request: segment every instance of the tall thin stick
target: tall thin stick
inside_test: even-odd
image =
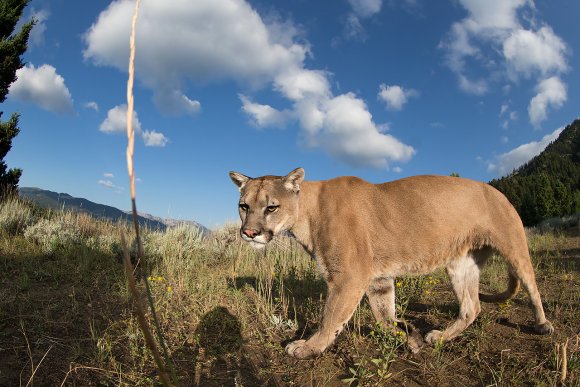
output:
[[[134,276],[134,271],[125,239],[122,235],[126,271],[128,279],[129,289],[135,301],[138,320],[146,342],[153,356],[159,370],[162,383],[166,386],[170,386],[173,384],[166,367],[166,364],[170,364],[170,370],[173,377],[173,382],[178,383],[172,366],[159,324],[147,277],[148,269],[144,257],[144,252],[140,236],[136,205],[136,195],[133,160],[134,146],[133,112],[134,108],[133,86],[134,80],[135,44],[136,21],[137,22],[140,0],[136,0],[132,23],[132,27],[130,39],[129,76],[127,86],[127,127],[128,143],[126,155],[127,159],[127,165],[130,182],[133,221],[138,247],[138,257],[143,267],[142,272],[147,294],[147,298],[152,315],[158,338],[162,348],[166,363],[162,360],[145,316],[145,309],[141,301],[141,297],[136,287]]]
[[[561,377],[560,379],[561,383],[564,383],[567,377],[567,349],[569,341],[568,337],[565,342],[562,346],[562,354],[561,373]]]
[[[127,245],[124,234],[121,234],[124,257],[125,268],[128,281],[128,287],[135,303],[137,319],[144,336],[147,345],[153,356],[155,362],[160,373],[160,378],[164,386],[170,386],[172,385],[171,381],[159,352],[145,316],[145,309],[140,296],[136,287],[135,279],[133,275],[133,270]]]
[[[127,112],[127,126],[128,144],[126,153],[128,172],[130,181],[131,199],[134,204],[136,195],[133,163],[134,143],[133,117],[134,101],[133,93],[134,73],[135,49],[135,38],[136,24],[140,2],[140,0],[136,0],[134,13],[132,20],[132,29],[130,39],[129,75],[127,86],[127,99],[128,103]]]

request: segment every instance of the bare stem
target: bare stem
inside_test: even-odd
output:
[[[147,344],[152,353],[160,373],[160,377],[164,386],[169,386],[173,384],[167,371],[166,364],[169,364],[174,383],[178,383],[172,366],[159,324],[152,296],[147,278],[148,269],[139,232],[138,215],[136,207],[136,198],[135,181],[133,160],[134,148],[134,135],[133,122],[134,100],[133,93],[134,73],[135,51],[135,36],[140,0],[136,0],[134,12],[132,20],[132,27],[130,39],[129,76],[127,86],[127,129],[128,143],[126,155],[127,159],[127,165],[130,182],[133,221],[138,247],[138,258],[141,263],[143,276],[145,283],[148,303],[151,311],[158,338],[161,345],[166,363],[163,362],[145,316],[145,308],[142,303],[140,295],[135,284],[134,270],[130,258],[126,241],[122,234],[125,266],[130,292],[136,304],[136,312],[139,323]]]

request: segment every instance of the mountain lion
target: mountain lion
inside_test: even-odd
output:
[[[308,340],[298,340],[286,345],[286,353],[300,359],[316,357],[331,345],[351,317],[362,297],[366,292],[374,317],[391,328],[396,320],[394,278],[398,276],[427,274],[444,265],[460,306],[459,317],[443,331],[433,330],[426,334],[425,341],[429,343],[452,340],[469,326],[480,312],[480,301],[501,302],[516,294],[521,282],[529,295],[534,315],[536,333],[550,334],[555,329],[545,317],[530,258],[524,228],[518,214],[503,194],[486,184],[458,177],[430,176],[416,176],[381,184],[372,184],[355,177],[341,177],[324,181],[304,181],[304,169],[297,168],[286,176],[266,176],[254,178],[230,171],[230,177],[240,190],[239,213],[242,221],[241,238],[257,248],[261,248],[283,231],[290,232],[316,261],[328,286],[328,293],[321,326]],[[479,295],[479,270],[495,250],[507,260],[509,278],[507,291],[497,295]],[[408,337],[411,348],[417,350],[423,341],[418,334]]]

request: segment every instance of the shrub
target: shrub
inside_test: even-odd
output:
[[[169,256],[181,259],[186,257],[196,251],[204,248],[203,243],[203,233],[199,228],[183,224],[168,229],[163,232],[156,231],[145,234],[143,241],[143,247],[147,256],[161,258]]]
[[[112,235],[98,235],[96,236],[92,236],[87,238],[85,242],[86,246],[92,249],[96,250],[115,256],[122,257],[122,248],[120,240],[116,237]]]
[[[60,219],[41,219],[39,222],[26,228],[24,234],[25,238],[31,240],[40,245],[44,252],[50,254],[55,252],[60,249],[72,246],[81,242],[81,235],[78,229],[72,224]]]
[[[33,224],[36,220],[36,218],[31,207],[20,200],[16,198],[10,198],[0,203],[0,228],[2,231],[11,235],[16,235],[22,232],[27,227]]]

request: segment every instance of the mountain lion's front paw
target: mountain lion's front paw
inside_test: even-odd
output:
[[[420,352],[425,343],[421,335],[417,330],[414,330],[408,335],[407,340],[407,344],[412,353],[416,353],[415,354]]]
[[[535,326],[535,331],[540,334],[547,335],[547,334],[551,334],[554,332],[554,328],[552,324],[548,321],[546,319],[546,322],[542,324],[539,324]]]
[[[321,351],[317,350],[309,345],[306,340],[297,340],[288,344],[285,349],[286,353],[295,358],[300,359],[311,359],[316,357],[320,355]]]

